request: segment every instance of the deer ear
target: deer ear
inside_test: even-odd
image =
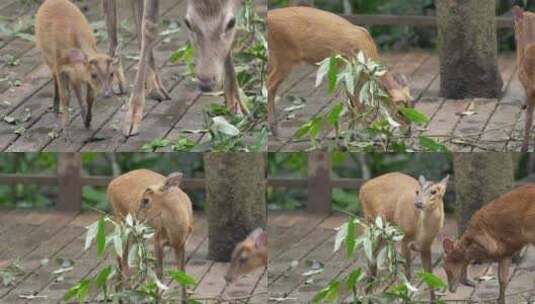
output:
[[[450,175],[447,175],[443,180],[442,179],[440,183],[444,188],[444,189],[446,188],[450,177]]]
[[[450,254],[453,251],[454,247],[454,241],[448,238],[445,238],[443,241],[443,245],[444,251],[446,254]]]
[[[514,21],[517,22],[521,21],[523,17],[524,11],[522,8],[516,5],[514,5],[512,11],[513,11]]]
[[[83,63],[86,61],[86,57],[84,53],[79,49],[75,48],[72,48],[67,51],[66,58],[72,63]]]
[[[426,180],[424,176],[422,175],[420,175],[419,178],[419,182],[422,187],[425,186],[426,182]]]
[[[255,244],[256,246],[256,248],[260,248],[267,247],[267,232],[263,231],[257,236]]]
[[[180,172],[176,172],[171,174],[166,178],[163,188],[162,186],[162,191],[166,191],[170,189],[172,187],[179,187],[182,181],[183,175],[184,174]]]

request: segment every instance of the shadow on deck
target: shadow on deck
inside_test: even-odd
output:
[[[467,152],[476,151],[516,151],[520,149],[524,119],[522,107],[525,96],[524,90],[517,77],[515,57],[515,53],[504,53],[499,56],[499,68],[504,82],[503,97],[496,99],[450,100],[439,97],[440,84],[438,55],[427,50],[413,50],[406,53],[384,53],[383,60],[390,69],[409,76],[412,95],[417,99],[416,108],[427,115],[431,119],[426,125],[413,131],[413,137],[424,135],[434,138],[447,145],[450,150]],[[277,104],[280,138],[270,138],[269,151],[289,151],[302,150],[311,146],[310,141],[294,139],[297,129],[317,114],[325,115],[336,101],[340,100],[335,94],[329,96],[326,83],[319,87],[315,88],[316,67],[304,66],[297,70],[284,82],[279,91],[280,99]],[[329,130],[322,133],[320,139],[332,138],[334,134]],[[304,101],[304,107],[296,107],[295,96]]]
[[[331,280],[346,277],[357,266],[363,266],[361,262],[356,262],[346,259],[344,250],[334,253],[335,228],[343,224],[348,218],[343,214],[334,214],[330,216],[321,216],[298,212],[289,213],[271,213],[269,219],[269,251],[268,282],[270,303],[277,303],[276,299],[287,299],[282,303],[309,303],[318,291],[328,285]],[[443,299],[457,302],[468,303],[494,303],[498,295],[497,264],[482,264],[470,266],[469,278],[480,278],[484,276],[489,280],[478,280],[475,288],[460,286],[455,294],[446,293]],[[507,303],[531,303],[535,298],[535,247],[528,247],[520,264],[512,266],[509,286],[507,288]],[[433,244],[434,273],[443,278],[447,282],[445,273],[441,266],[442,248],[442,241],[445,236],[454,237],[458,234],[454,219],[447,219],[445,226]],[[324,271],[318,274],[306,277],[303,274],[311,269],[307,262],[316,261],[324,264]],[[413,279],[413,285],[420,288],[421,299],[425,300],[428,294],[420,281]],[[413,273],[421,269],[420,258],[413,255]]]
[[[97,256],[94,246],[86,251],[84,249],[86,226],[98,220],[98,214],[91,212],[85,212],[77,215],[47,211],[39,212],[17,211],[0,211],[0,270],[16,261],[23,267],[23,274],[16,277],[13,285],[7,286],[0,285],[0,303],[59,303],[65,292],[83,278],[96,275],[103,264],[103,259]],[[198,280],[198,285],[193,291],[197,298],[214,298],[222,294],[226,298],[245,298],[237,303],[267,303],[267,274],[264,269],[253,272],[227,288],[223,277],[229,264],[215,262],[207,259],[208,251],[208,238],[207,223],[204,215],[196,215],[193,233],[188,242],[186,250],[187,260],[186,271]],[[59,258],[74,260],[73,270],[58,275],[52,273],[61,267],[54,261]],[[175,268],[174,254],[167,250],[164,268],[171,269]],[[98,294],[90,293],[92,300],[98,299]],[[114,259],[107,257],[109,263],[115,263]],[[171,284],[171,290],[179,287],[175,284]],[[43,263],[43,259],[48,259],[48,264]],[[204,303],[213,303],[207,299]]]

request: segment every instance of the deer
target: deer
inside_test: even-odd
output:
[[[269,10],[267,17],[268,31],[267,35],[269,56],[268,61],[268,114],[269,124],[273,135],[277,136],[278,132],[276,117],[275,100],[278,88],[292,70],[304,63],[313,65],[336,53],[348,56],[356,55],[361,50],[367,58],[376,61],[380,59],[377,47],[372,37],[365,28],[354,25],[345,19],[335,14],[311,7],[301,6]],[[405,76],[387,71],[385,75],[381,77],[380,81],[396,105],[412,106],[412,100]],[[356,97],[352,95],[352,102],[356,104]]]
[[[241,4],[241,0],[188,0],[186,14],[184,22],[190,40],[196,51],[197,57],[196,72],[199,90],[203,92],[213,92],[223,87],[225,103],[235,114],[249,114],[247,107],[240,97],[237,78],[232,59],[232,47],[236,32],[236,16]],[[132,0],[137,22],[137,31],[141,41],[141,57],[135,81],[123,127],[123,134],[127,137],[138,134],[143,115],[143,110],[145,102],[145,83],[148,78],[161,99],[171,99],[160,78],[152,50],[158,42],[159,0],[145,0],[143,8],[140,0]],[[117,23],[116,0],[102,0],[104,12],[110,40],[110,53],[117,48]]]
[[[533,120],[533,114],[535,107],[535,14],[530,12],[526,12],[518,6],[513,6],[515,36],[517,52],[517,65],[519,78],[526,92],[526,98],[524,107],[526,111],[523,142],[521,149],[522,152],[527,152],[529,148],[529,143]]]
[[[90,128],[92,117],[92,109],[95,97],[95,92],[100,92],[98,97],[109,98],[112,92],[112,83],[118,71],[117,58],[97,50],[96,42],[91,28],[86,18],[77,6],[67,0],[45,0],[37,11],[35,23],[35,35],[37,47],[40,51],[43,60],[50,70],[52,74],[54,86],[53,109],[56,114],[61,114],[62,125],[66,140],[70,140],[69,119],[69,107],[71,90],[73,91],[79,104],[81,113],[85,128]],[[86,91],[86,96],[82,96],[82,89],[85,85]]]
[[[113,214],[120,219],[124,219],[129,213],[146,222],[156,231],[153,238],[154,252],[157,266],[156,273],[160,279],[163,275],[163,265],[164,247],[170,247],[174,249],[177,269],[185,272],[185,249],[186,243],[193,230],[193,214],[191,201],[187,194],[180,189],[183,174],[179,172],[172,173],[166,177],[153,171],[145,169],[140,169],[126,173],[115,178],[111,181],[107,189],[107,197],[112,207]],[[119,257],[118,261],[121,269],[126,269],[125,261]],[[182,288],[183,304],[187,295],[184,285]]]
[[[404,234],[401,244],[401,254],[405,261],[406,278],[411,279],[411,250],[420,253],[424,270],[433,273],[431,247],[434,240],[443,227],[445,214],[443,200],[449,179],[449,175],[436,183],[428,181],[421,175],[418,180],[406,174],[395,172],[379,176],[368,181],[360,188],[359,197],[365,218],[369,221],[374,221],[376,217],[382,217],[382,219],[398,226]],[[436,297],[433,289],[430,289],[430,301],[434,301]],[[370,265],[371,275],[376,275],[376,265]]]
[[[229,284],[237,280],[241,276],[251,272],[258,268],[267,266],[268,259],[267,244],[267,232],[260,228],[258,228],[249,234],[246,239],[236,245],[231,257],[231,263],[225,276],[225,281]]]
[[[460,283],[474,288],[475,284],[468,277],[467,273],[468,267],[472,262],[498,262],[499,295],[497,303],[505,304],[505,292],[509,278],[509,269],[512,262],[512,257],[524,247],[530,244],[535,246],[535,184],[528,184],[516,188],[504,194],[475,212],[468,223],[467,228],[457,241],[446,237],[443,241],[444,254],[443,259],[443,266],[446,273],[450,292],[455,293]]]

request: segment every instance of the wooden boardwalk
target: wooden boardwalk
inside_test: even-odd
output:
[[[127,107],[128,96],[116,96],[107,100],[96,100],[93,111],[92,129],[86,130],[83,126],[77,102],[71,101],[71,118],[72,142],[66,142],[62,136],[60,119],[51,111],[53,86],[48,69],[42,64],[40,55],[33,42],[12,36],[0,36],[0,151],[140,151],[143,145],[155,139],[167,139],[173,142],[180,138],[189,138],[200,146],[208,140],[208,135],[201,133],[192,134],[184,131],[203,129],[203,110],[213,103],[223,103],[223,98],[200,94],[190,77],[182,76],[186,70],[185,65],[169,62],[170,55],[187,41],[187,34],[183,28],[177,33],[161,36],[160,42],[155,49],[156,60],[161,67],[162,77],[172,96],[172,100],[160,102],[147,98],[141,131],[140,135],[126,139],[121,135],[122,123]],[[133,83],[139,54],[137,40],[134,34],[130,8],[119,9],[121,16],[120,36],[124,45],[122,52],[126,56],[125,71],[130,87]],[[88,19],[98,31],[99,46],[101,50],[107,50],[107,45],[105,27],[100,9],[100,0],[87,0],[82,2],[74,1],[82,8]],[[34,15],[36,7],[23,6],[19,0],[3,0],[0,6],[0,16],[14,18],[6,24],[12,26],[17,23],[19,17],[27,18]],[[181,17],[185,14],[186,0],[160,0],[161,19],[181,24]],[[266,2],[262,0],[257,3],[260,11],[265,11]],[[18,61],[16,65],[12,65],[2,58],[9,58]],[[160,28],[164,32],[170,28]]]
[[[323,216],[301,213],[297,213],[282,213],[270,214],[269,221],[269,251],[268,282],[270,303],[308,303],[320,289],[326,286],[332,279],[344,277],[350,273],[356,265],[363,266],[359,262],[346,259],[344,249],[337,253],[333,253],[335,229],[346,221],[346,215],[336,214],[329,216]],[[493,279],[477,281],[476,288],[460,286],[455,294],[445,293],[444,300],[460,303],[494,303],[498,295],[498,282],[496,276],[497,264],[482,264],[470,266],[470,278],[480,278],[485,276]],[[510,281],[507,291],[507,303],[532,303],[535,299],[535,248],[529,246],[521,263],[512,267]],[[445,273],[441,266],[441,249],[444,236],[456,237],[456,224],[452,219],[448,219],[444,228],[435,241],[433,247],[434,272],[445,280]],[[306,277],[302,274],[312,269],[306,262],[316,261],[324,264],[324,271],[316,275]],[[424,300],[427,293],[419,281],[414,280],[415,286],[421,287],[421,296]],[[413,272],[421,269],[419,256],[414,261]]]
[[[521,108],[525,95],[516,73],[515,53],[502,53],[499,58],[499,67],[504,81],[503,96],[497,99],[449,100],[439,97],[440,78],[439,73],[439,62],[437,54],[423,50],[414,50],[404,53],[387,53],[383,55],[383,60],[391,69],[406,74],[410,79],[410,85],[413,97],[417,99],[416,108],[427,115],[430,119],[426,126],[413,130],[413,137],[423,134],[446,144],[451,151],[515,151],[520,149],[524,117],[524,112]],[[294,135],[298,128],[316,114],[325,114],[338,99],[336,95],[329,95],[325,83],[318,88],[314,87],[316,68],[309,66],[303,66],[294,72],[279,89],[280,98],[277,104],[280,138],[270,138],[269,151],[289,151],[302,150],[311,146],[308,140],[296,140]],[[295,96],[304,101],[304,106],[295,110]],[[319,139],[329,138],[333,133],[323,132]],[[463,112],[472,112],[473,115],[461,116]]]
[[[97,213],[88,212],[75,215],[55,212],[15,211],[0,211],[0,270],[18,260],[23,267],[23,273],[17,277],[14,286],[5,287],[0,283],[0,304],[29,303],[59,303],[66,291],[81,279],[90,275],[95,275],[103,263],[102,259],[96,256],[95,247],[83,252],[86,227],[98,219]],[[187,244],[187,271],[198,280],[199,284],[194,291],[195,296],[207,298],[223,295],[227,298],[235,298],[253,296],[247,301],[241,301],[235,303],[267,303],[267,274],[264,269],[256,271],[226,288],[223,276],[229,264],[213,262],[207,259],[208,247],[206,218],[197,214],[194,225],[194,232]],[[71,259],[74,263],[73,270],[62,274],[62,280],[51,272],[61,267],[54,262],[56,258]],[[173,254],[167,250],[164,268],[169,269],[175,267]],[[49,259],[48,264],[42,264],[42,259]],[[91,299],[97,297],[96,293],[91,293]],[[30,295],[33,299],[23,298]],[[108,262],[115,262],[110,257]],[[203,303],[214,303],[208,300]]]

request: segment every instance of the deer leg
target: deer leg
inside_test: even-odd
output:
[[[77,84],[72,86],[75,94],[76,99],[78,102],[80,109],[80,111],[82,118],[84,121],[85,122],[87,115],[84,103],[84,98],[83,100],[81,91],[82,89],[81,84]]]
[[[409,245],[410,241],[408,239],[404,238],[403,239],[401,243],[401,254],[405,261],[405,266],[406,276],[409,281],[411,280],[411,251],[409,247]]]
[[[433,271],[431,250],[430,246],[426,246],[426,248],[422,248],[421,255],[422,262],[424,270],[425,271],[429,273],[432,273]],[[431,286],[430,288],[430,303],[434,303],[436,298],[434,290]]]
[[[53,109],[54,113],[59,114],[59,110],[60,98],[58,84],[58,80],[56,75],[53,75],[54,87],[53,107]]]
[[[505,290],[508,283],[510,266],[512,262],[511,257],[506,257],[499,261],[498,268],[498,275],[500,290],[498,301],[499,304],[505,304]]]
[[[525,119],[524,136],[523,143],[521,151],[524,152],[528,152],[529,148],[530,135],[532,127],[533,121],[533,114],[535,105],[534,105],[533,101],[534,101],[532,97],[530,96],[528,101],[527,102],[526,116]]]
[[[468,278],[468,263],[464,265],[461,271],[461,276],[460,283],[461,283],[466,286],[473,287],[475,287],[475,283]]]
[[[278,136],[278,131],[277,116],[275,104],[275,101],[278,88],[280,85],[288,75],[291,70],[292,70],[293,66],[290,62],[286,62],[280,63],[273,59],[268,65],[268,119],[271,130],[274,136]]]
[[[177,268],[183,272],[185,272],[185,249],[184,244],[180,245],[175,248],[175,253]],[[188,296],[187,295],[186,286],[181,286],[182,292],[182,301],[181,299],[182,304],[186,304]]]
[[[118,40],[117,17],[117,9],[116,0],[102,0],[103,12],[104,12],[107,31],[109,43],[109,52],[110,57],[118,59],[113,63],[118,65],[117,73],[114,80],[117,80],[119,91],[121,95],[126,93],[126,79],[124,75],[124,70],[122,60],[118,51]]]
[[[154,42],[158,34],[158,22],[159,0],[145,0],[144,11],[144,15],[142,25],[142,41],[141,56],[134,86],[134,88],[130,97],[128,110],[126,115],[123,132],[124,136],[132,136],[139,133],[139,129],[143,115],[143,110],[145,103],[145,81],[147,78],[149,67],[150,54],[152,50]]]
[[[70,136],[69,123],[70,119],[69,106],[70,101],[69,86],[69,79],[65,76],[56,71],[56,75],[58,85],[59,99],[62,124],[63,131],[65,135],[65,139],[68,143],[71,137]]]
[[[86,128],[90,128],[91,123],[92,119],[92,108],[94,101],[94,91],[92,87],[88,84],[87,83],[86,90],[86,97],[87,107],[87,111],[86,115],[84,119],[84,125]]]
[[[154,250],[156,261],[156,275],[160,280],[163,276],[163,248],[161,243],[160,234],[159,232],[155,233],[153,241],[154,241]]]
[[[237,79],[233,63],[232,62],[232,55],[229,53],[225,60],[224,67],[225,71],[224,80],[224,88],[225,102],[228,108],[235,113],[240,114],[244,114],[249,115],[250,113],[245,104],[240,98],[238,82]]]
[[[150,90],[149,96],[154,99],[160,101],[167,100],[171,99],[170,95],[168,91],[165,87],[161,79],[159,70],[156,63],[153,50],[151,50],[149,60],[149,65],[150,69],[149,71],[150,75],[148,78],[148,86]]]

